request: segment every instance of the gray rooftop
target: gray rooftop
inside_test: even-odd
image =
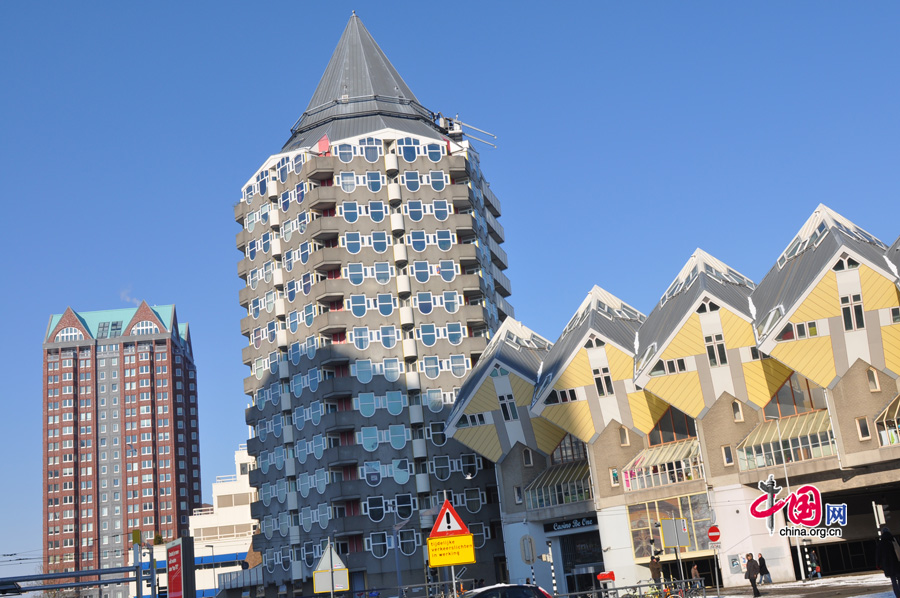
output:
[[[821,203],[760,283],[752,295],[756,322],[762,322],[770,311],[781,304],[787,311],[803,296],[809,287],[819,276],[824,268],[830,267],[842,248],[849,249],[878,268],[888,271],[889,267],[885,260],[886,251],[890,255],[890,250],[880,240]]]
[[[567,365],[584,344],[589,334],[593,333],[606,342],[611,342],[629,354],[633,354],[633,350],[635,334],[646,317],[637,310],[598,286],[594,286],[545,358],[541,372],[541,384],[536,387],[532,405],[536,404],[549,390],[565,369]]]
[[[419,133],[419,129],[428,129],[430,135],[439,138],[436,128],[433,124],[434,114],[423,107],[354,12],[345,29],[306,110],[292,129],[292,135],[281,151],[309,146],[327,133],[330,139],[339,139],[388,127],[407,129],[395,126],[397,122],[412,121],[418,125],[411,133]],[[342,123],[341,128],[333,128],[334,123]]]
[[[662,350],[662,346],[693,308],[698,299],[705,294],[738,313],[750,318],[749,298],[755,286],[752,281],[699,248],[693,254],[656,306],[647,317],[639,332],[639,342],[636,348],[636,356],[639,360],[649,346],[656,342],[658,352]],[[644,362],[644,369],[653,361]]]
[[[454,417],[463,410],[471,396],[479,390],[485,376],[489,375],[492,364],[497,361],[510,370],[530,381],[535,381],[542,362],[552,345],[548,340],[542,337],[511,317],[507,317],[493,336],[476,364],[468,374],[460,390],[455,404],[446,421],[455,421]]]

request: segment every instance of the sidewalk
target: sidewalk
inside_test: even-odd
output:
[[[786,582],[759,586],[760,592],[763,596],[783,598],[798,598],[802,597],[817,598],[853,598],[863,596],[867,598],[894,598],[889,579],[879,572],[842,576],[826,577],[805,582]],[[745,586],[721,589],[720,596],[724,598],[753,596],[749,583],[745,581]],[[716,591],[714,587],[707,587],[707,597],[716,597]]]

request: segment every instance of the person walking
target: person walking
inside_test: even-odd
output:
[[[773,584],[772,579],[766,563],[765,559],[760,552],[758,555],[758,561],[760,572],[759,584]]]
[[[702,583],[700,574],[698,569],[698,565],[695,563],[691,570],[692,586],[697,589],[702,588]]]
[[[900,598],[900,558],[898,558],[900,551],[900,546],[887,527],[883,526],[880,532],[880,536],[876,542],[876,566],[883,571],[884,575],[891,580],[893,591],[896,598]]]
[[[658,557],[651,556],[651,559],[649,565],[651,577],[657,588],[658,586],[659,588],[662,574],[662,567]]]
[[[753,591],[753,596],[756,598],[761,596],[757,586],[757,581],[760,571],[760,567],[756,560],[754,560],[751,552],[746,555],[747,560],[745,578],[749,580],[751,586]]]
[[[822,578],[821,571],[821,566],[818,560],[815,550],[811,550],[809,558],[811,570],[810,575],[810,579],[816,577],[820,579]]]

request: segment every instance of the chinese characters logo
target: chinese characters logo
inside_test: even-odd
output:
[[[827,504],[823,506],[821,492],[813,485],[804,485],[782,498],[777,498],[783,488],[776,484],[773,473],[769,475],[765,482],[759,482],[758,487],[763,494],[753,501],[750,507],[750,512],[753,517],[766,520],[766,525],[771,536],[775,534],[774,514],[786,508],[786,518],[793,525],[808,528],[781,530],[780,535],[814,536],[819,535],[841,535],[841,530],[815,530],[822,522],[824,512],[825,526],[836,524],[843,526],[847,523],[847,504]]]

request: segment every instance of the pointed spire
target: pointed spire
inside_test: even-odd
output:
[[[432,125],[435,116],[423,107],[358,17],[354,11],[334,51],[322,77],[304,113],[292,129],[292,139],[285,145],[286,149],[301,134],[332,121],[377,115],[385,117],[396,116],[408,119],[413,116]]]

